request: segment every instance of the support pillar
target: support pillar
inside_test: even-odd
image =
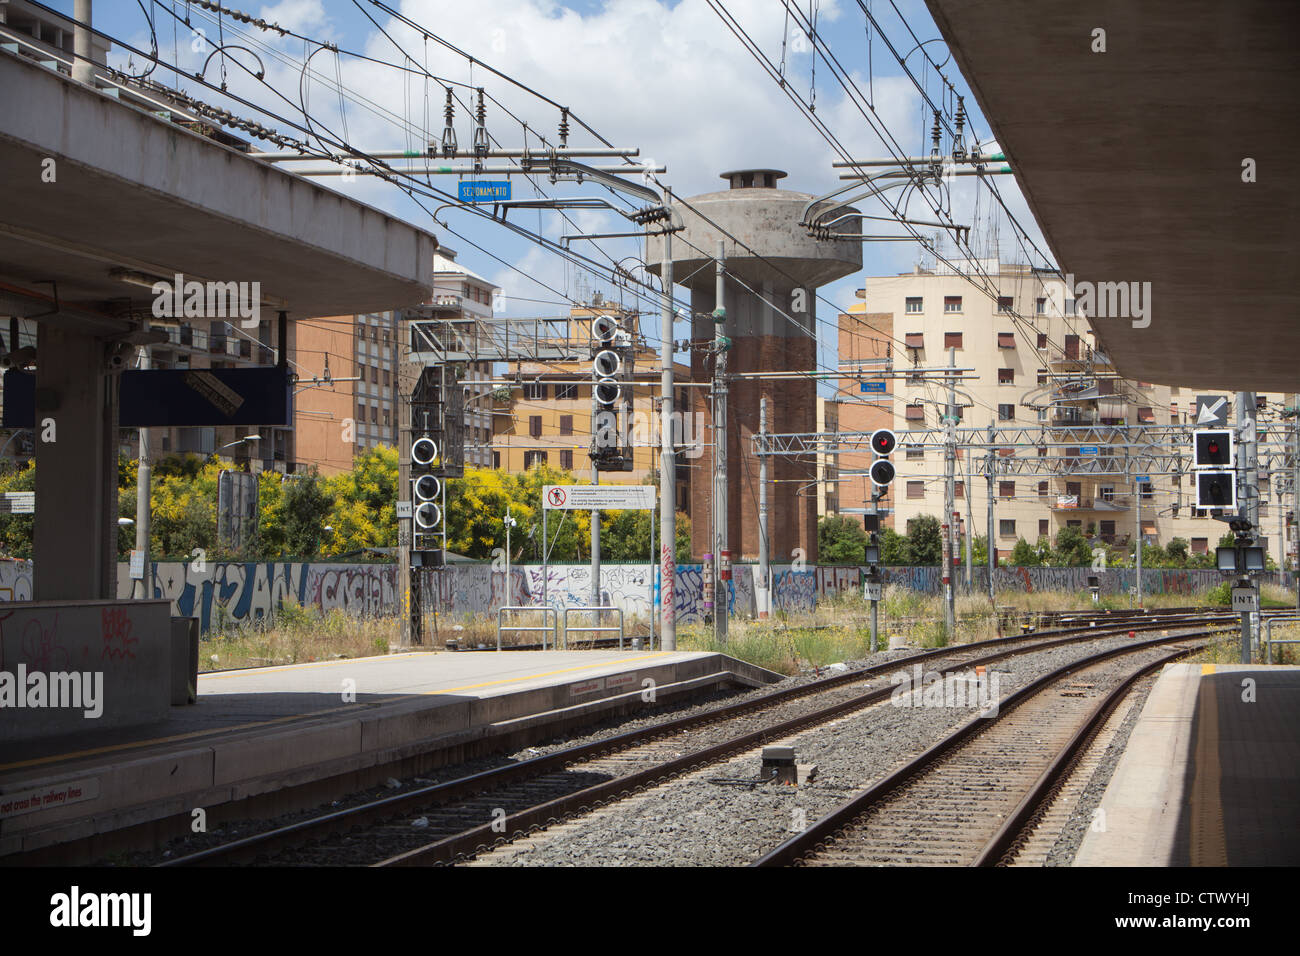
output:
[[[34,432],[36,464],[33,597],[35,601],[112,600],[117,599],[117,477],[119,377],[106,371],[106,341],[41,322],[38,326]]]

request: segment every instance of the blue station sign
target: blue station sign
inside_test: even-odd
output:
[[[481,203],[509,201],[511,197],[511,185],[510,180],[504,181],[458,181],[458,198],[461,202],[474,203]]]

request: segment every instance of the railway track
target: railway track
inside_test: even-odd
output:
[[[448,862],[576,813],[753,747],[888,699],[893,688],[883,680],[903,667],[930,662],[947,673],[1059,645],[1125,635],[1132,631],[1197,626],[1211,620],[1203,614],[1156,617],[1148,622],[1022,635],[914,654],[881,665],[824,678],[767,695],[491,770],[305,820],[170,861],[166,865],[226,864],[251,861],[290,865],[381,863],[387,866]]]
[[[1091,655],[1040,677],[1008,696],[993,719],[971,720],[757,861],[755,866],[998,865],[1013,862],[1093,738],[1136,683],[1164,664],[1202,649],[1213,632],[1152,640]]]

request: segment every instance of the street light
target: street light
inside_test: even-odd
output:
[[[260,435],[256,434],[252,434],[243,437],[235,441],[222,446],[219,450],[223,450],[243,443],[260,440]]]

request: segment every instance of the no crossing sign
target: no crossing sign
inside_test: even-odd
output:
[[[574,510],[648,510],[654,508],[657,491],[652,485],[551,485],[543,488],[543,504],[545,509]]]

